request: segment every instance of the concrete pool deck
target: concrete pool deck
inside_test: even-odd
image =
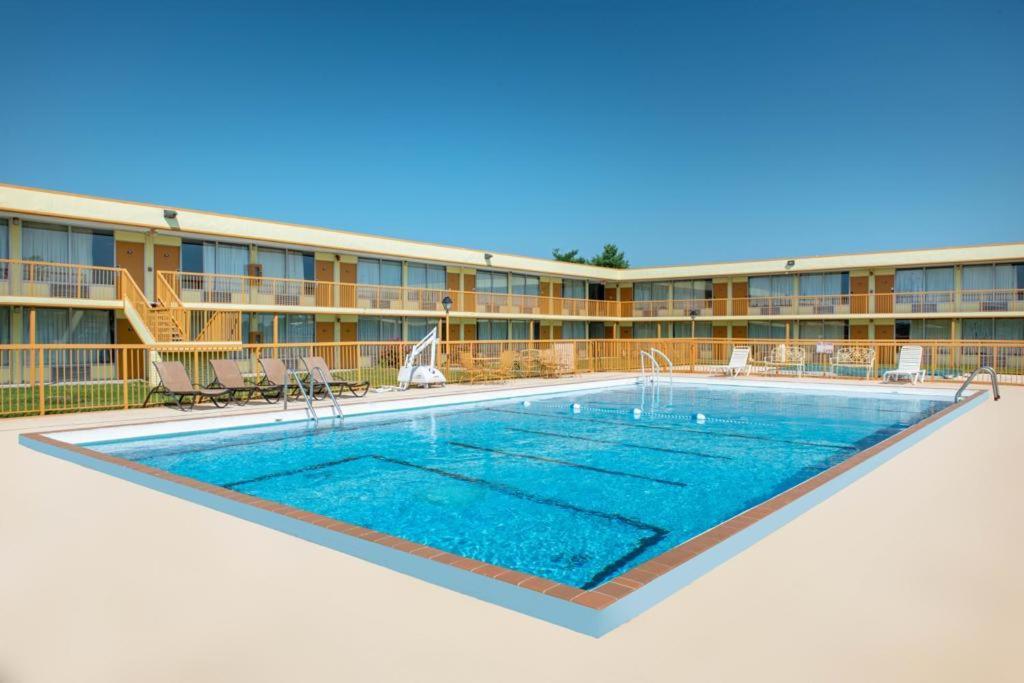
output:
[[[1008,387],[1001,402],[986,401],[652,609],[600,639],[590,638],[324,548],[19,446],[21,432],[155,420],[181,415],[163,408],[0,421],[0,611],[0,681],[403,680],[746,680],[755,677],[772,680],[1018,680],[1024,671],[1017,635],[1024,631],[1024,591],[1019,580],[1024,532],[1023,466],[1016,418],[1024,414],[1024,388]],[[402,396],[378,393],[372,400],[400,400]],[[480,387],[448,387],[445,392],[478,391]]]

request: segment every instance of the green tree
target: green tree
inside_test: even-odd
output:
[[[558,261],[583,264],[587,263],[587,260],[579,255],[579,250],[577,249],[569,250],[564,252],[557,248],[552,250],[552,255],[555,260]]]
[[[609,243],[604,245],[603,250],[597,255],[590,259],[589,263],[592,265],[606,267],[610,268],[625,269],[629,267],[629,262],[624,253],[615,244]]]

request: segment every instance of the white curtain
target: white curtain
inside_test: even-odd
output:
[[[567,298],[583,299],[587,298],[587,290],[586,281],[575,279],[563,279],[562,286],[562,297]]]
[[[290,343],[310,342],[314,341],[315,330],[314,319],[314,315],[302,314],[290,314],[286,316],[282,316],[284,319],[285,327],[282,341]],[[279,317],[279,324],[283,321]],[[281,336],[281,330],[279,330],[279,336]]]
[[[73,230],[70,235],[69,246],[69,259],[71,263],[86,265],[93,265],[93,235],[89,232],[77,230]]]
[[[562,339],[586,339],[586,322],[582,321],[566,321],[562,323]]]
[[[528,340],[530,332],[530,321],[514,320],[511,323],[511,334],[510,338],[514,340]]]
[[[54,229],[43,227],[32,226],[25,224],[22,230],[22,258],[26,260],[42,261],[56,263],[67,263],[69,254],[68,234],[66,229]]]
[[[109,312],[100,310],[71,310],[70,315],[70,338],[72,344],[107,344],[112,343],[110,316]]]
[[[268,278],[288,278],[286,264],[285,252],[281,250],[259,248],[257,255],[257,261],[262,267],[263,275]]]

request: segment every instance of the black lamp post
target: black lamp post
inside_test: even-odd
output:
[[[445,366],[447,370],[450,365],[450,319],[449,315],[453,302],[450,296],[446,295],[441,302],[445,312]]]

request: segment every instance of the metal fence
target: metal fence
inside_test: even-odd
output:
[[[979,365],[993,366],[1004,384],[1024,384],[1024,342],[970,341],[858,341],[696,339],[464,341],[441,343],[438,363],[450,382],[498,382],[519,377],[547,377],[611,371],[630,372],[639,370],[639,352],[654,347],[669,357],[677,373],[712,373],[728,363],[733,347],[749,346],[752,374],[795,376],[827,376],[854,380],[876,379],[897,365],[900,346],[912,344],[924,347],[924,369],[932,381],[960,381]],[[189,345],[0,345],[0,416],[10,416],[139,407],[155,382],[154,360],[182,361],[195,383],[205,386],[214,380],[210,360],[222,358],[236,359],[244,375],[256,382],[261,376],[260,358],[281,358],[292,370],[303,371],[302,356],[323,356],[336,378],[370,382],[373,387],[396,385],[398,369],[413,344],[405,342],[337,342],[329,343]]]

